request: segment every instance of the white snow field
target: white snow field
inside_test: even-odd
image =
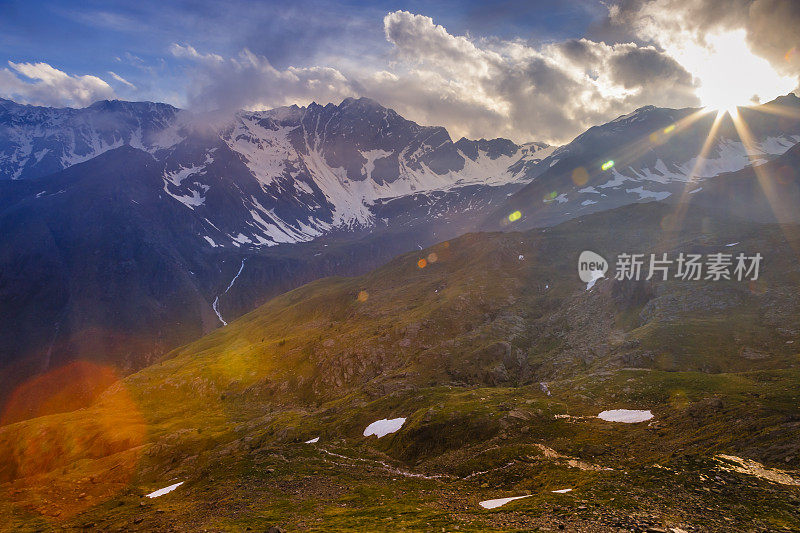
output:
[[[168,493],[171,492],[184,483],[183,481],[182,481],[155,491],[151,493],[146,495],[149,498],[154,498],[159,497]]]
[[[602,411],[598,416],[600,419],[611,422],[630,423],[637,423],[646,421],[653,418],[653,414],[648,410],[615,409]]]
[[[366,436],[374,435],[380,438],[388,434],[398,431],[403,425],[407,418],[397,418],[395,419],[382,419],[369,424],[364,431],[363,435]]]
[[[493,509],[504,505],[512,501],[529,497],[532,495],[525,495],[523,496],[511,497],[505,498],[495,499],[479,502],[480,506],[486,509]]]

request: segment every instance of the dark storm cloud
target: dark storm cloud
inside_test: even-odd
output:
[[[627,88],[636,87],[652,84],[660,85],[666,83],[670,85],[681,86],[688,88],[692,87],[692,77],[678,62],[653,48],[630,47],[622,52],[613,56],[609,60],[610,72],[615,81]]]

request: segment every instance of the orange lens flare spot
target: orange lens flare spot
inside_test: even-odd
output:
[[[438,256],[435,252],[431,252],[427,257],[427,262],[432,263],[434,263],[438,261]]]
[[[589,179],[589,175],[587,170],[583,167],[578,167],[572,171],[572,175],[571,176],[572,180],[576,185],[581,186],[585,185]]]
[[[136,403],[123,382],[119,381],[111,368],[84,361],[78,361],[31,379],[12,394],[4,414],[4,421],[23,419],[12,426],[0,426],[0,464],[4,464],[7,480],[13,482],[16,491],[9,500],[14,507],[62,521],[112,498],[131,483],[138,467],[148,435],[147,425]],[[50,412],[49,416],[28,417]],[[79,406],[78,410],[64,411]]]
[[[0,424],[5,425],[20,421],[58,413],[73,411],[90,406],[104,390],[119,380],[113,369],[86,361],[78,360],[34,377],[21,385],[11,394],[0,417]]]
[[[368,300],[369,296],[368,292],[365,290],[361,290],[358,294],[356,299],[360,302],[365,302]]]
[[[418,268],[422,269],[426,267],[427,265],[427,260],[424,258],[420,259],[419,259],[417,263]]]
[[[508,218],[510,222],[514,222],[518,220],[522,217],[522,215],[520,211],[515,211],[508,216]]]

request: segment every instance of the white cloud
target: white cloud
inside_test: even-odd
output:
[[[189,45],[185,45],[183,46],[176,43],[172,43],[169,48],[170,53],[177,58],[186,58],[206,62],[221,63],[225,60],[220,55],[211,53],[205,54],[201,54],[193,47]]]
[[[363,84],[372,89],[379,100],[407,110],[409,115],[429,123],[443,124],[456,135],[481,136],[503,135],[519,140],[539,139],[558,142],[563,141],[592,125],[608,120],[642,105],[681,106],[696,104],[692,78],[681,66],[652,47],[643,47],[632,43],[612,45],[581,39],[535,47],[516,40],[475,40],[453,35],[429,17],[402,11],[387,14],[384,20],[386,37],[394,47],[394,73],[400,77],[398,82]]]
[[[792,44],[800,42],[796,26],[800,21],[800,3],[794,2],[777,3],[773,0],[733,0],[725,5],[709,0],[634,0],[611,6],[609,11],[610,21],[618,26],[624,26],[640,38],[657,44],[665,54],[678,62],[696,77],[699,86],[697,92],[704,105],[727,107],[747,104],[751,101],[767,101],[791,91],[798,85],[800,69],[792,65]],[[772,46],[781,41],[783,46]]]
[[[98,100],[114,98],[114,91],[106,82],[97,76],[89,75],[70,75],[43,62],[35,63],[16,63],[8,61],[9,68],[0,69],[0,95],[24,103],[54,106],[86,106]]]
[[[275,68],[265,57],[256,55],[245,49],[236,57],[226,59],[216,54],[201,54],[192,47],[173,44],[170,48],[174,53],[195,63],[199,67],[191,71],[192,80],[189,91],[188,100],[193,107],[210,110],[239,108],[252,109],[264,109],[297,103],[304,105],[313,100],[325,103],[344,99],[357,93],[349,79],[335,68],[318,66],[301,68],[291,67],[281,70]]]
[[[129,88],[135,90],[136,86],[135,85],[116,73],[112,71],[108,71],[108,74],[115,80],[123,84]]]
[[[192,64],[189,101],[197,108],[265,108],[294,103],[337,102],[348,96],[368,96],[420,123],[445,126],[453,136],[484,137],[505,136],[519,141],[538,140],[563,143],[593,124],[602,123],[646,104],[679,107],[698,104],[692,77],[674,60],[653,47],[630,43],[610,45],[583,39],[534,47],[518,40],[478,40],[451,34],[429,17],[398,10],[384,16],[385,37],[392,48],[390,60],[337,68],[320,66],[275,69],[268,60],[245,49],[235,58],[224,58],[216,54],[199,52],[190,45],[172,44],[170,52]]]

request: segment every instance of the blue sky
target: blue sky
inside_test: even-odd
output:
[[[407,2],[309,0],[254,2],[216,0],[127,2],[87,0],[81,2],[0,0],[0,96],[24,103],[81,107],[103,98],[164,101],[196,112],[229,107],[254,109],[314,101],[335,103],[348,96],[368,96],[420,123],[443,125],[455,136],[505,136],[519,140],[563,141],[585,128],[648,104],[672,107],[705,105],[698,87],[709,87],[709,70],[692,61],[707,51],[706,35],[734,36],[733,30],[743,31],[748,45],[782,75],[758,88],[759,98],[770,98],[795,86],[800,66],[791,51],[794,41],[800,41],[794,22],[800,23],[800,3],[789,0],[733,0],[722,14],[713,0],[533,0]],[[748,82],[745,77],[711,80],[722,86]],[[751,20],[760,4],[766,4],[760,19]]]

